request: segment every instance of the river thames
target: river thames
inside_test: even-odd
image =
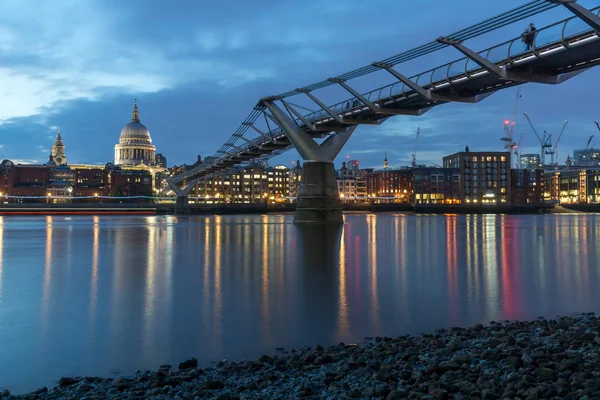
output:
[[[421,216],[394,214],[347,214],[342,229],[296,228],[292,215],[246,216],[0,217],[0,387],[18,393],[53,384],[62,376],[125,375],[194,357],[205,365],[223,359],[236,360],[273,352],[278,347],[361,342],[367,336],[416,334],[440,328],[503,320],[529,319],[600,310],[600,262],[596,246],[600,243],[600,215],[525,215]]]

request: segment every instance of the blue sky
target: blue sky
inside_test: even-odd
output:
[[[422,0],[415,2],[384,0],[374,3],[360,0],[244,1],[203,2],[182,0],[172,4],[164,1],[64,0],[45,2],[30,0],[5,0],[0,18],[0,159],[39,163],[46,161],[57,130],[61,131],[70,163],[103,163],[111,161],[120,130],[130,120],[133,98],[137,98],[142,121],[149,129],[158,151],[167,156],[169,164],[192,163],[198,155],[211,156],[246,117],[259,98],[309,84],[396,54],[520,5],[524,0],[493,2],[477,0]],[[443,155],[462,150],[466,144],[473,150],[502,150],[503,121],[513,113],[515,88],[495,94],[477,105],[451,104],[437,107],[420,118],[398,116],[377,127],[359,126],[338,159],[355,158],[364,166],[380,167],[385,151],[392,166],[409,164],[416,128],[421,127],[418,162],[440,164]],[[572,149],[585,146],[588,137],[595,133],[593,121],[600,118],[596,100],[600,68],[590,70],[559,86],[523,85],[515,134],[526,132],[525,151],[537,152],[536,139],[521,114],[526,110],[540,129],[555,132],[566,118],[570,122],[558,149],[561,162]],[[417,73],[461,56],[449,48],[440,53],[402,65],[404,74]],[[525,21],[469,43],[478,50],[519,35],[530,21]],[[532,19],[539,26],[570,16],[566,10],[556,9]],[[272,162],[288,164],[298,155],[291,150]],[[355,83],[358,89],[374,88],[377,76]],[[600,6],[600,0],[579,0],[586,7]]]

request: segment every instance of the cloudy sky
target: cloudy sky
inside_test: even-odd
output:
[[[0,159],[8,158],[18,162],[46,162],[57,129],[61,130],[70,163],[103,163],[111,161],[120,130],[130,120],[133,98],[137,98],[142,122],[148,127],[158,151],[167,156],[169,164],[192,163],[198,155],[212,155],[248,115],[259,98],[303,86],[394,55],[522,4],[525,0],[486,1],[476,0],[421,0],[417,2],[397,1],[330,0],[178,1],[56,0],[52,1],[4,0],[0,21]],[[418,161],[439,164],[442,156],[470,146],[471,150],[502,150],[503,120],[512,116],[516,89],[507,89],[475,105],[443,105],[418,118],[398,116],[377,127],[359,126],[340,156],[339,161],[348,157],[361,160],[362,166],[381,166],[384,152],[392,165],[408,165],[417,127],[421,127]],[[536,139],[521,114],[527,110],[540,131],[556,132],[566,119],[570,122],[558,149],[561,162],[572,149],[583,147],[595,130],[593,121],[600,118],[596,100],[600,75],[600,68],[584,73],[560,86],[524,85],[518,107],[515,136],[525,133],[525,151],[537,152]],[[407,76],[461,57],[449,48],[440,53],[402,65],[402,72]],[[530,21],[524,21],[469,43],[478,50],[519,35]],[[558,8],[532,19],[539,27],[571,15],[565,10]],[[379,76],[355,83],[363,91],[377,87]],[[292,150],[272,162],[288,164],[299,156]],[[579,0],[586,7],[600,6],[600,0]],[[323,97],[334,100],[335,93],[327,93]]]

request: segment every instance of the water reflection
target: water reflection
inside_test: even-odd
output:
[[[457,233],[457,225],[456,216],[446,216],[446,256],[448,287],[448,303],[452,320],[457,320],[460,314],[459,291],[457,252],[458,252],[456,239]]]
[[[44,263],[43,286],[43,291],[41,301],[41,310],[42,328],[44,332],[47,325],[47,321],[49,317],[50,297],[52,274],[52,263],[53,231],[53,216],[45,216],[45,256]]]
[[[367,238],[369,259],[368,268],[370,271],[370,279],[371,305],[370,313],[371,319],[370,323],[375,330],[379,330],[380,326],[379,315],[380,309],[379,309],[378,286],[378,277],[377,273],[378,269],[377,244],[377,214],[369,214],[367,218],[368,233]]]
[[[348,244],[347,243],[350,239],[350,234],[345,234],[345,229],[341,228],[341,236],[339,254],[339,262],[338,285],[339,291],[338,298],[338,317],[337,321],[338,331],[337,335],[342,337],[347,336],[350,328],[349,315],[349,309],[347,295],[347,279],[346,274],[347,268],[346,253]]]
[[[311,325],[303,328],[308,336],[319,336],[317,331],[325,327],[329,330],[336,330],[336,321],[347,319],[348,313],[342,315],[339,306],[339,285],[338,274],[340,266],[340,254],[342,231],[342,227],[318,226],[295,226],[294,230],[297,238],[297,254],[301,276],[298,282],[301,288],[299,295],[303,303],[300,309],[304,319],[312,321]],[[329,341],[334,340],[330,336]]]
[[[127,373],[194,356],[204,363],[226,358],[254,357],[281,347],[361,341],[364,336],[418,333],[441,327],[596,310],[600,301],[599,262],[597,252],[589,248],[600,240],[600,216],[590,215],[567,216],[428,216],[348,214],[342,227],[295,227],[290,216],[140,217],[0,218],[0,387],[7,381],[13,392],[50,384],[61,375],[107,375],[114,371]]]
[[[2,308],[3,303],[2,300],[3,289],[2,291],[3,283],[3,264],[4,246],[3,242],[4,238],[4,217],[0,215],[0,308]],[[3,322],[1,318],[0,319],[0,325]]]

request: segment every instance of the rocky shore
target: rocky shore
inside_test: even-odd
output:
[[[368,338],[360,345],[340,343],[334,346],[283,350],[278,348],[279,355],[262,357],[256,361],[222,362],[213,367],[199,368],[195,359],[184,361],[175,368],[162,365],[158,371],[146,371],[127,378],[63,377],[53,389],[42,388],[28,394],[11,396],[6,390],[0,395],[2,399],[281,399],[299,398],[318,399],[406,399],[441,400],[450,398],[463,399],[585,399],[600,399],[600,320],[593,313],[551,320],[541,319],[528,322],[493,322],[488,326],[476,325],[470,328],[453,328],[419,336]]]

